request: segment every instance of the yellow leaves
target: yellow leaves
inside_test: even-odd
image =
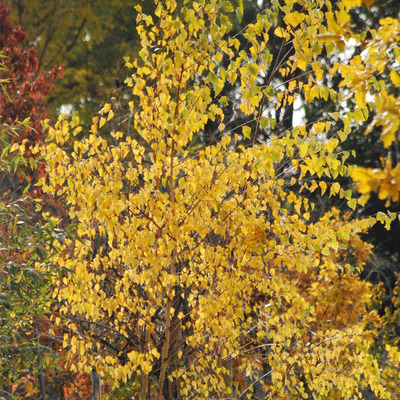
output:
[[[101,128],[106,122],[106,118],[102,117],[101,119],[100,117],[99,128]]]
[[[388,205],[390,200],[397,201],[399,200],[400,186],[400,167],[397,167],[390,172],[392,173],[388,173],[382,181],[380,186],[378,195],[380,199],[388,199]]]
[[[220,63],[221,62],[223,58],[223,54],[222,53],[218,53],[214,56],[214,60],[218,63]]]
[[[400,115],[398,105],[398,100],[391,95],[387,93],[386,89],[383,89],[378,97],[376,95],[376,110],[375,115],[371,123],[365,132],[367,134],[372,131],[373,127],[380,126],[382,127],[381,137],[384,147],[389,147],[395,140],[398,129],[400,125]]]
[[[259,68],[258,64],[252,63],[251,63],[246,66],[250,78],[254,79],[258,76]]]
[[[306,57],[302,54],[301,53],[297,55],[299,56],[295,62],[295,66],[299,69],[303,71],[307,71],[306,70],[308,63],[308,61]]]
[[[60,113],[58,116],[57,120],[59,121],[57,122],[60,122],[66,119],[67,118],[67,114],[63,113]]]
[[[390,158],[386,161],[384,170],[359,167],[357,167],[352,170],[350,174],[351,178],[356,182],[358,182],[357,189],[361,194],[368,195],[372,192],[378,192],[378,195],[381,200],[386,200],[389,205],[391,200],[398,201],[400,192],[400,165],[398,165],[394,168],[392,168],[392,163]]]
[[[378,35],[383,41],[383,42],[387,43],[394,39],[398,35],[399,31],[399,21],[393,18],[389,17],[386,18],[382,19],[379,20],[379,22],[380,26],[378,30]]]
[[[9,152],[11,152],[11,153],[19,149],[20,147],[19,143],[15,143],[10,147]]]
[[[152,19],[151,15],[147,15],[145,18],[145,22],[147,27],[151,25],[154,25],[153,19]]]
[[[321,255],[322,254],[326,256],[330,256],[330,251],[328,247],[324,247],[321,251]]]
[[[240,41],[236,38],[229,38],[228,45],[229,47],[233,47],[237,50],[239,49],[240,45]]]
[[[347,204],[352,210],[356,210],[355,209],[357,205],[357,200],[353,198],[351,200],[350,198],[347,202]]]
[[[329,72],[332,76],[337,72],[340,67],[340,64],[337,62],[335,62],[333,66],[334,67],[329,68]]]
[[[79,126],[74,129],[73,134],[75,136],[79,134],[82,130],[83,128],[80,126]]]
[[[378,170],[369,169],[362,167],[357,167],[351,170],[350,176],[354,181],[358,182],[357,189],[361,194],[367,194],[378,189],[380,185],[380,181],[384,178],[384,174],[383,174]]]
[[[398,216],[394,213],[388,212],[390,213],[386,214],[380,211],[376,215],[376,220],[385,226],[385,229],[390,230],[391,224],[391,222]]]
[[[307,141],[302,141],[304,142],[298,145],[299,153],[300,157],[303,158],[307,155],[308,151],[308,145]]]
[[[251,135],[251,128],[247,126],[244,126],[242,129],[243,136],[248,139],[250,139]]]
[[[113,117],[114,116],[114,112],[111,109],[111,105],[110,103],[106,103],[103,108],[99,113],[102,117],[100,119],[99,126],[97,127],[101,128],[107,122],[105,121],[110,121]],[[93,119],[93,123],[92,128],[91,127],[92,132],[96,132],[97,128],[96,126],[98,122],[98,118],[96,116],[96,119]],[[106,114],[108,114],[107,119],[103,116]]]
[[[390,79],[392,82],[396,87],[400,87],[400,75],[395,70],[391,70],[389,74],[390,78]]]
[[[104,105],[103,112],[101,113],[108,113],[111,109],[111,104],[107,103]]]
[[[361,5],[362,4],[362,0],[341,0],[341,3],[346,6],[345,7],[349,9],[349,8],[353,8]]]
[[[285,14],[284,20],[287,25],[290,25],[294,27],[298,26],[301,22],[303,22],[305,18],[305,14],[301,13],[297,12],[299,11],[295,11],[286,15]]]
[[[361,108],[365,107],[366,103],[366,92],[361,86],[357,88],[354,95],[356,105]]]
[[[326,144],[326,148],[329,153],[331,153],[335,150],[339,143],[339,140],[336,138],[331,138]]]
[[[320,97],[320,93],[319,86],[315,85],[311,85],[307,84],[308,85],[304,85],[304,88],[305,100],[310,103],[316,98],[318,98]]]
[[[370,293],[351,271],[362,267],[370,250],[358,236],[372,221],[351,221],[333,209],[319,219],[319,209],[300,193],[305,189],[316,194],[338,196],[354,210],[357,201],[334,178],[347,172],[345,152],[338,153],[339,139],[332,135],[330,122],[322,120],[284,131],[280,125],[267,141],[253,146],[250,142],[255,120],[270,134],[276,125],[275,105],[286,107],[300,91],[308,102],[318,99],[342,104],[349,100],[325,85],[339,69],[349,97],[361,92],[357,104],[364,104],[372,85],[361,56],[344,69],[338,61],[331,67],[318,60],[324,46],[333,45],[348,32],[349,14],[335,10],[327,23],[317,6],[305,2],[301,12],[293,11],[294,2],[281,3],[286,29],[276,27],[275,34],[294,48],[293,56],[282,65],[270,55],[263,56],[271,23],[263,14],[244,34],[252,44],[243,52],[238,38],[223,39],[229,28],[229,16],[217,0],[211,4],[188,2],[181,13],[169,14],[175,2],[157,3],[156,22],[140,13],[142,48],[129,82],[135,100],[126,99],[130,110],[129,132],[112,131],[105,139],[98,131],[115,115],[109,102],[92,122],[91,134],[75,140],[72,155],[53,142],[48,148],[49,191],[58,191],[64,198],[82,241],[65,244],[58,261],[74,272],[58,283],[57,297],[63,302],[62,315],[101,321],[120,354],[110,353],[98,341],[87,351],[90,340],[71,329],[70,347],[82,363],[105,358],[105,371],[116,381],[137,380],[156,365],[166,365],[166,378],[184,383],[180,396],[203,399],[225,390],[225,362],[234,356],[232,380],[246,371],[256,374],[259,366],[250,342],[254,338],[267,347],[272,379],[268,395],[279,398],[292,392],[295,399],[307,396],[299,375],[314,377],[306,385],[324,398],[335,392],[339,398],[349,386],[360,387],[360,377],[346,376],[366,360],[359,350],[370,348],[360,340],[358,347],[343,336],[361,334],[368,321],[367,302],[360,293]],[[395,199],[400,174],[397,168],[387,168],[378,180],[376,172],[353,168],[352,175],[362,192],[378,191],[380,196]],[[230,105],[231,97],[218,95],[228,85],[237,83],[237,102],[248,117],[244,125],[224,121],[224,108]],[[336,110],[329,116],[345,125],[338,136],[345,139],[355,123],[367,120],[369,111],[358,107],[350,111]],[[270,82],[267,87],[256,86],[267,73],[264,64],[277,66],[289,82]],[[58,136],[66,138],[69,130],[80,128],[63,117],[56,127]],[[377,109],[396,111],[396,99],[377,97]],[[175,347],[173,353],[161,351],[168,328]],[[215,137],[206,139],[209,120],[220,128]],[[352,254],[352,265],[346,264],[347,254]],[[377,220],[387,223],[387,218],[377,214]],[[140,338],[140,342],[126,340],[127,336]],[[300,77],[290,79],[297,67]],[[377,119],[374,126],[385,126]]]
[[[327,183],[324,181],[320,181],[319,184],[321,191],[321,196],[323,196],[327,189]]]
[[[316,134],[320,134],[325,130],[325,126],[326,126],[324,122],[318,122],[313,124],[313,128]]]
[[[329,195],[330,197],[333,196],[337,195],[340,191],[341,188],[339,183],[337,182],[335,182],[331,185],[330,190],[330,195]]]
[[[274,34],[278,37],[283,38],[287,40],[291,39],[290,38],[290,35],[286,30],[281,27],[278,27],[274,30]]]
[[[320,67],[320,63],[313,63],[312,65],[313,71],[314,69],[316,79],[319,81],[321,81],[323,79],[324,73],[323,69]]]

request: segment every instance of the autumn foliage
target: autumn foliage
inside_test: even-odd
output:
[[[38,63],[35,49],[23,49],[22,44],[26,37],[26,33],[19,26],[15,27],[9,22],[9,16],[11,8],[2,3],[0,5],[0,48],[3,54],[1,61],[5,68],[0,74],[0,78],[8,80],[0,94],[0,123],[12,126],[16,125],[16,121],[22,121],[29,117],[31,128],[24,131],[21,135],[20,140],[27,138],[30,144],[35,144],[40,140],[43,130],[41,121],[47,118],[47,109],[44,98],[53,87],[52,83],[56,78],[61,76],[62,72],[55,69],[46,74],[42,70],[38,71]]]
[[[340,186],[337,177],[354,175],[357,170],[346,162],[350,154],[340,148],[353,128],[374,112],[377,127],[386,123],[378,118],[392,97],[377,103],[376,110],[366,104],[369,94],[379,98],[385,94],[378,77],[397,38],[387,34],[388,21],[383,20],[370,42],[362,32],[352,32],[350,10],[363,2],[344,0],[335,3],[303,1],[275,2],[243,30],[245,49],[237,38],[229,35],[236,9],[228,2],[207,1],[189,2],[179,10],[175,1],[158,2],[154,16],[144,14],[138,5],[138,30],[141,40],[140,58],[126,63],[134,71],[125,81],[133,93],[129,103],[134,133],[110,129],[115,113],[110,102],[105,104],[82,139],[73,138],[82,131],[78,117],[62,115],[49,133],[47,149],[48,177],[41,180],[43,190],[64,199],[80,240],[63,240],[56,263],[70,272],[57,281],[54,294],[59,312],[56,323],[68,328],[62,340],[74,370],[90,372],[94,366],[111,389],[128,386],[135,397],[146,399],[155,392],[157,399],[213,398],[352,399],[370,390],[380,399],[396,399],[396,373],[400,360],[397,341],[379,345],[378,329],[382,320],[373,309],[371,285],[358,279],[372,248],[360,238],[376,222],[376,218],[357,219],[351,214],[359,202],[350,188]],[[276,112],[292,105],[300,96],[303,102],[325,101],[335,105],[337,111],[309,124],[300,123],[282,133],[276,125]],[[345,213],[333,207],[321,217],[307,195],[318,190],[322,196],[336,197],[348,206]],[[360,54],[350,59],[337,57],[330,65],[322,62],[325,56],[341,54],[350,38],[366,46],[370,64],[364,65]],[[255,130],[249,122],[231,129],[225,125],[224,105],[236,100],[238,113],[257,123]],[[192,148],[196,136],[204,134],[208,121],[219,121],[218,138],[212,145]],[[271,37],[281,40],[282,51],[274,55],[269,50]],[[233,98],[219,96],[228,84],[237,92]],[[343,128],[330,137],[330,126],[340,119]],[[259,125],[269,133],[262,142],[257,136]],[[388,225],[397,215],[380,216]],[[389,21],[390,33],[396,30],[395,21]],[[266,86],[261,78],[271,74]],[[329,85],[334,79],[341,83],[336,87]],[[391,137],[382,135],[384,145]],[[243,5],[239,0],[239,20]],[[384,197],[396,198],[390,191]]]

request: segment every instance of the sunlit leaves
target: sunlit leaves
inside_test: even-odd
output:
[[[237,39],[228,37],[233,9],[228,3],[187,2],[181,12],[175,11],[175,1],[158,2],[154,19],[137,9],[142,48],[127,83],[134,97],[132,123],[135,135],[111,130],[112,141],[102,135],[113,115],[111,104],[105,104],[84,139],[75,141],[70,153],[63,148],[76,124],[62,117],[51,132],[47,153],[49,179],[42,188],[65,198],[81,241],[64,243],[64,252],[56,261],[72,271],[56,284],[56,298],[64,304],[59,311],[70,321],[64,343],[80,369],[89,370],[94,365],[114,386],[133,378],[142,385],[136,397],[147,398],[149,385],[161,396],[166,380],[182,398],[222,398],[227,394],[253,391],[247,381],[262,381],[264,397],[296,399],[310,392],[321,398],[352,399],[366,386],[385,398],[380,367],[370,353],[372,341],[367,329],[378,317],[366,311],[371,295],[368,284],[357,279],[371,248],[359,238],[370,226],[370,220],[351,220],[334,208],[321,215],[303,191],[341,198],[352,210],[357,205],[350,188],[343,188],[335,178],[348,175],[348,154],[341,146],[355,125],[367,119],[366,101],[370,85],[361,56],[326,67],[319,59],[324,49],[338,42],[321,37],[335,30],[335,35],[347,35],[348,11],[356,2],[338,2],[328,21],[314,3],[304,3],[301,13],[292,10],[292,4],[275,3],[287,26],[278,26],[260,16],[242,32],[250,47],[245,51]],[[339,76],[356,108],[329,114],[325,118],[285,130],[277,126],[279,108],[291,105],[299,92],[307,103],[317,100],[341,102],[344,96],[321,83],[328,74]],[[273,33],[294,50],[286,60],[276,60],[275,74],[266,85],[261,84],[268,70],[261,57]],[[396,198],[394,185],[356,168],[351,171],[364,193],[377,189],[383,198]],[[223,108],[233,100],[228,95],[219,96],[228,85],[236,87],[237,111],[249,119],[229,131]],[[193,147],[193,136],[205,134],[208,122],[216,122],[218,138],[205,147]],[[259,143],[255,139],[258,126],[280,132]],[[331,134],[331,119],[343,121],[343,129],[336,135]],[[88,336],[86,324],[101,324],[100,334]],[[396,177],[396,168],[387,167],[387,176]],[[266,113],[262,108],[266,99],[272,103]],[[266,349],[262,360],[258,355],[261,347]],[[272,380],[261,373],[267,368]]]
[[[297,12],[299,11],[294,11],[294,12],[286,14],[286,15],[284,18],[284,20],[287,25],[291,25],[293,27],[297,27],[305,18],[305,14],[301,13]]]
[[[372,192],[378,192],[378,195],[381,200],[386,200],[389,205],[391,200],[398,201],[400,192],[400,166],[398,165],[392,169],[392,162],[390,158],[384,162],[384,170],[359,167],[353,169],[350,175],[354,181],[358,182],[357,189],[361,194],[368,195]]]
[[[396,87],[400,87],[400,75],[395,70],[391,70],[389,75],[392,82]]]

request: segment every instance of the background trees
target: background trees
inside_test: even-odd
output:
[[[0,77],[3,81],[0,96],[0,121],[2,128],[0,139],[5,148],[10,144],[25,141],[27,148],[34,146],[39,143],[43,135],[42,121],[48,117],[45,97],[53,88],[53,80],[62,75],[62,71],[53,70],[47,73],[39,69],[35,49],[22,49],[22,43],[26,37],[26,33],[19,27],[12,25],[9,20],[10,8],[1,2],[0,7],[0,44],[2,68],[0,72]],[[25,183],[35,182],[35,175],[44,171],[40,169],[27,168],[24,172],[24,177],[20,176],[21,180],[15,179],[16,175],[3,173],[0,182],[0,188],[4,192],[9,190],[15,194],[21,194],[23,188],[21,179],[25,179]],[[22,121],[26,123],[21,126]]]
[[[28,34],[27,47],[36,47],[39,67],[47,71],[55,65],[65,65],[64,79],[57,85],[57,94],[50,98],[50,114],[55,119],[57,108],[63,105],[68,105],[67,109],[79,109],[82,118],[87,119],[98,110],[98,105],[113,96],[120,97],[125,77],[123,70],[123,56],[134,56],[138,50],[138,39],[135,27],[136,13],[133,6],[136,2],[128,2],[121,0],[111,2],[102,0],[90,1],[63,1],[49,2],[45,0],[10,0],[12,7],[11,22],[21,25]],[[152,2],[145,2],[149,12],[154,9]]]

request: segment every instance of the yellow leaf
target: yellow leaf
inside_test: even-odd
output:
[[[392,221],[390,217],[381,211],[377,213],[376,217],[377,221],[378,221],[385,225],[385,227],[388,231],[390,229],[391,223]]]
[[[274,34],[278,37],[282,38],[286,37],[286,33],[284,29],[281,27],[277,27],[274,32]]]
[[[374,170],[361,167],[356,167],[351,171],[350,175],[353,180],[354,181],[358,182],[357,189],[361,194],[367,194],[378,189],[380,185],[380,181],[384,176],[380,170]]]
[[[333,112],[329,114],[335,121],[337,121],[339,117],[339,113],[337,112]]]
[[[335,150],[339,143],[339,140],[336,138],[331,138],[326,144],[326,148],[329,153],[331,153]]]
[[[103,117],[102,117],[99,122],[99,128],[101,128],[106,123],[106,119]]]
[[[103,111],[104,113],[108,113],[109,112],[111,108],[111,104],[107,103],[104,105]]]
[[[304,158],[306,156],[308,149],[308,143],[306,142],[304,142],[299,145],[298,144],[299,154],[301,158]]]
[[[81,132],[83,128],[80,126],[79,126],[75,128],[73,132],[74,137],[75,136]]]
[[[395,70],[391,70],[389,74],[390,78],[392,82],[396,87],[400,87],[400,76]]]
[[[284,18],[285,23],[294,27],[295,27],[301,23],[305,18],[305,15],[302,13],[297,12],[299,11],[295,11],[292,13],[287,14]]]
[[[350,208],[354,210],[356,208],[357,200],[355,199],[350,199],[347,203]]]
[[[303,56],[299,56],[299,57],[296,62],[296,64],[297,68],[303,71],[305,71],[307,67],[308,62],[306,58]]]
[[[321,189],[321,196],[324,195],[325,191],[326,193],[327,187],[327,183],[325,181],[321,181],[320,180],[319,185]]]
[[[335,195],[338,193],[339,193],[340,189],[340,184],[338,182],[334,182],[331,187],[330,190],[330,196]]]
[[[321,252],[323,255],[330,256],[330,251],[328,247],[324,247]]]
[[[321,69],[317,69],[315,72],[316,79],[319,81],[321,81],[323,77],[324,73],[325,72]]]
[[[250,139],[251,133],[251,128],[247,126],[244,126],[242,129],[243,136],[248,139]]]
[[[366,98],[365,93],[360,89],[362,88],[357,88],[355,91],[355,95],[354,93],[356,105],[361,108],[364,108],[366,104]]]
[[[258,76],[259,68],[258,64],[254,63],[251,63],[247,65],[247,70],[249,74],[250,77],[255,78]]]
[[[351,8],[359,6],[362,4],[362,0],[342,0],[342,2],[346,7]]]
[[[313,127],[316,133],[319,134],[323,132],[325,128],[325,123],[323,122],[318,122],[314,124]]]
[[[10,148],[9,153],[10,151],[10,153],[15,151],[18,150],[19,146],[19,145],[18,143],[14,143]]]

